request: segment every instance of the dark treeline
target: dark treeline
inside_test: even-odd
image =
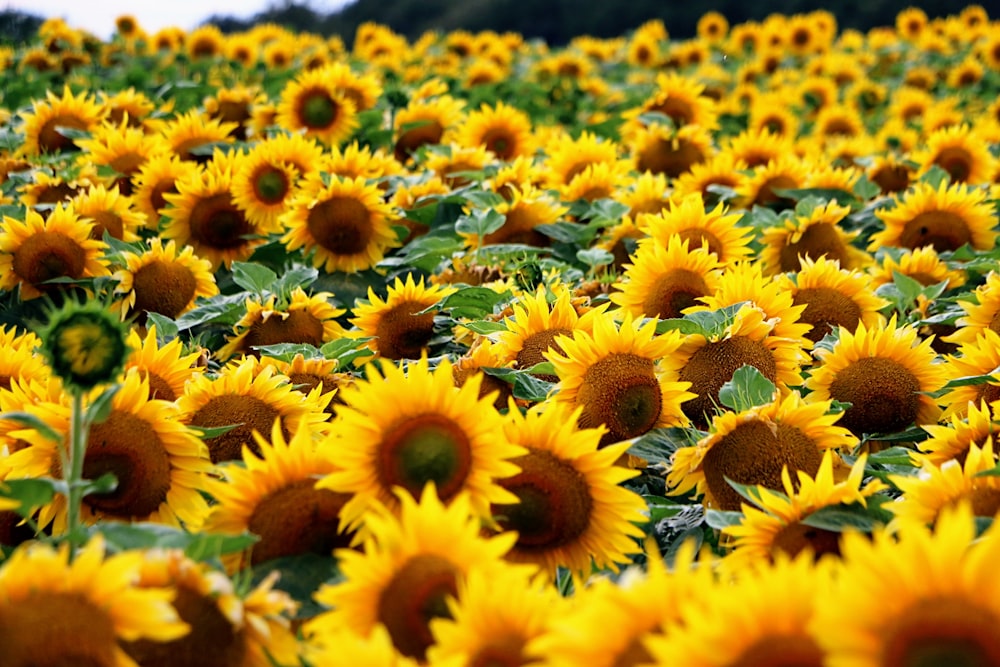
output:
[[[948,0],[840,0],[824,5],[814,0],[714,0],[699,3],[665,2],[661,0],[590,0],[585,3],[571,0],[358,0],[336,12],[324,12],[313,8],[309,1],[279,0],[263,11],[249,17],[215,15],[206,20],[228,33],[246,30],[258,23],[276,23],[292,30],[341,36],[349,45],[358,26],[366,22],[382,23],[413,40],[428,30],[448,31],[462,29],[473,31],[488,30],[517,32],[528,38],[540,38],[553,45],[560,45],[579,35],[611,37],[625,34],[650,19],[662,19],[673,38],[693,37],[698,18],[709,10],[720,11],[732,23],[763,19],[770,13],[794,14],[824,8],[834,12],[840,27],[866,30],[875,26],[892,26],[897,12],[911,5],[922,7],[931,18],[956,13],[966,4]],[[31,39],[43,18],[27,13],[9,9],[0,12],[0,41],[19,43]]]

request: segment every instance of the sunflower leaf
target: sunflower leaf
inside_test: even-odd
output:
[[[879,514],[871,513],[859,503],[833,505],[824,507],[808,515],[801,520],[802,524],[818,529],[836,532],[842,532],[847,529],[856,529],[865,532],[870,532],[885,522]]]
[[[467,287],[458,290],[446,297],[437,304],[417,314],[442,310],[448,311],[453,318],[482,320],[484,316],[493,314],[494,306],[509,298],[512,294],[508,291],[500,293],[488,288],[480,287]]]
[[[610,264],[614,261],[614,256],[609,252],[601,248],[591,248],[577,251],[576,258],[592,270],[594,270],[598,267]]]
[[[162,346],[177,338],[179,334],[179,329],[175,321],[159,313],[151,312],[147,312],[147,326],[151,328],[155,327],[158,344]]]
[[[273,291],[281,297],[287,297],[298,287],[304,288],[313,283],[319,277],[319,270],[313,267],[296,264],[284,271],[273,286]]]
[[[728,477],[724,477],[725,481],[743,498],[753,505],[759,507],[761,503],[762,493],[761,489],[756,485],[747,485],[736,482]],[[774,493],[780,493],[776,491]]]
[[[116,384],[108,387],[95,399],[87,406],[85,413],[85,418],[87,422],[92,424],[104,422],[110,415],[112,408],[112,402],[114,397],[122,386]]]
[[[333,584],[343,579],[335,558],[311,553],[306,553],[298,555],[276,558],[254,566],[251,586],[256,586],[273,572],[277,572],[281,574],[274,584],[274,588],[285,592],[300,605],[295,618],[310,618],[327,610],[314,601],[313,594],[324,584]]]
[[[502,323],[485,320],[461,323],[461,326],[481,335],[487,335],[495,333],[504,332],[508,330],[506,326]]]
[[[482,238],[500,229],[506,223],[506,216],[493,209],[484,210],[477,209],[468,214],[460,216],[455,224],[455,228],[458,233],[471,235]]]
[[[777,387],[761,373],[756,367],[749,365],[743,365],[734,372],[732,378],[721,387],[718,394],[720,402],[725,406],[739,412],[772,402]]]
[[[189,424],[188,428],[196,432],[202,440],[208,440],[222,435],[234,429],[244,425],[244,423],[239,423],[235,424],[216,427],[205,427]]]
[[[286,362],[291,362],[297,355],[301,355],[304,360],[323,359],[324,356],[321,350],[310,344],[298,343],[280,343],[270,345],[252,346],[252,349],[263,355]]]
[[[118,551],[155,548],[175,548],[202,554],[211,552],[214,556],[243,550],[258,540],[256,536],[247,533],[239,535],[219,535],[207,533],[190,533],[178,528],[160,524],[142,522],[129,524],[125,523],[110,522],[90,527],[90,531],[102,534],[110,550]]]
[[[697,431],[678,427],[661,427],[649,431],[633,441],[627,453],[653,463],[669,463],[675,451],[683,447],[692,446],[697,440]]]
[[[325,343],[319,350],[325,358],[337,361],[337,368],[341,369],[346,367],[353,363],[355,359],[368,356],[373,356],[374,352],[370,349],[362,346],[373,338],[371,337],[363,337],[355,338],[345,337]]]
[[[56,442],[62,442],[63,436],[37,416],[27,412],[14,411],[8,412],[0,413],[0,421],[4,420],[16,423],[26,428],[34,429],[41,435],[47,439]]]
[[[733,511],[712,510],[710,509],[705,511],[705,521],[712,529],[720,530],[732,526],[740,525],[744,518],[743,512]]]
[[[232,262],[232,280],[244,290],[262,295],[272,290],[278,280],[277,274],[261,264],[244,262]]]
[[[27,479],[6,480],[0,484],[0,497],[18,501],[21,505],[13,510],[22,516],[30,516],[35,509],[50,502],[60,491],[59,480],[48,478],[31,478]]]

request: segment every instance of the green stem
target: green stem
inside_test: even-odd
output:
[[[72,559],[76,548],[76,541],[79,535],[81,522],[80,518],[82,501],[83,483],[83,466],[86,452],[88,424],[85,422],[83,404],[83,392],[73,391],[70,434],[69,466],[64,468],[64,478],[67,488],[67,531],[70,547],[70,559]]]

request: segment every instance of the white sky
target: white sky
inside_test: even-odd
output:
[[[247,18],[277,3],[270,0],[0,0],[0,9],[16,9],[44,17],[62,17],[72,27],[84,29],[103,39],[108,39],[113,31],[115,18],[123,14],[132,14],[147,32],[154,32],[164,27],[177,26],[190,31],[211,15],[229,15],[241,18]],[[311,5],[317,11],[328,12],[348,4],[350,0],[312,0]]]

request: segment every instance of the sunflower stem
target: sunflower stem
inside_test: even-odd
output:
[[[82,391],[72,391],[72,405],[70,434],[69,465],[64,467],[64,480],[66,484],[67,502],[67,534],[70,548],[69,555],[71,562],[75,554],[76,542],[79,537],[83,484],[83,466],[86,452],[88,431],[89,424],[85,420]]]

